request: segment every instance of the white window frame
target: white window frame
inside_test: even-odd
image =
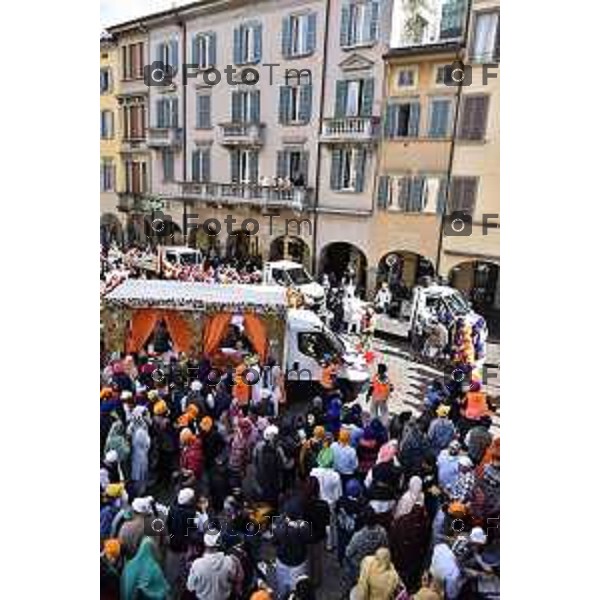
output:
[[[197,34],[195,42],[198,44],[198,68],[201,70],[207,70],[214,66],[210,64],[211,45],[215,38],[209,33],[205,32]]]
[[[290,102],[289,107],[288,122],[293,123],[300,121],[301,91],[301,86],[290,86]]]
[[[242,62],[245,64],[252,62],[254,59],[254,53],[256,45],[256,40],[257,28],[251,25],[243,25],[241,30],[242,40]]]
[[[365,38],[367,24],[367,17],[368,11],[366,2],[355,2],[350,5],[350,26],[349,37],[350,45],[353,46],[361,45],[370,42],[370,40]],[[355,17],[358,12],[359,18]]]
[[[491,63],[495,62],[494,53],[496,43],[497,31],[500,20],[500,12],[499,8],[491,8],[489,9],[482,9],[473,13],[472,36],[473,36],[471,44],[469,48],[469,56],[472,63]],[[479,55],[475,53],[475,49],[477,42],[477,26],[478,20],[482,17],[489,16],[492,15],[497,15],[496,27],[492,42],[492,46],[487,53],[483,55]]]
[[[308,53],[308,37],[309,13],[304,13],[300,14],[291,15],[291,31],[290,50],[291,56],[302,56]]]
[[[244,184],[248,184],[251,182],[250,163],[250,157],[252,150],[248,149],[241,149],[238,155],[238,167],[239,177],[240,183]]]
[[[360,117],[361,103],[363,88],[363,80],[357,79],[347,81],[345,116],[349,118]],[[351,98],[355,99],[355,107],[351,106]],[[356,90],[355,94],[350,93],[351,88]],[[351,112],[351,108],[355,108],[355,110]]]

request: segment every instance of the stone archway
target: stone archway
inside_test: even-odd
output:
[[[281,236],[273,240],[270,246],[269,260],[273,261],[280,260],[289,260],[300,263],[308,270],[310,266],[310,250],[304,239],[294,236]]]
[[[368,262],[365,253],[359,248],[348,242],[333,242],[325,246],[321,251],[319,263],[319,275],[327,274],[334,285],[338,285],[350,267],[355,274],[355,279],[357,292],[366,292]]]
[[[232,232],[226,239],[225,255],[228,259],[245,261],[252,258],[260,258],[260,252],[258,236],[254,235],[249,235],[241,230],[237,230]]]
[[[111,213],[105,213],[101,215],[100,224],[100,241],[103,246],[108,246],[115,242],[120,245],[123,245],[124,241],[124,234],[123,227],[117,216]]]
[[[451,268],[448,274],[450,285],[460,290],[472,303],[474,310],[485,317],[491,334],[499,338],[500,314],[500,266],[496,262],[475,260],[467,260],[458,263]]]
[[[422,281],[424,277],[433,277],[435,273],[433,262],[426,257],[410,251],[396,250],[386,254],[380,259],[377,269],[377,277],[376,282],[378,288],[382,282],[386,282],[393,289],[410,290]]]

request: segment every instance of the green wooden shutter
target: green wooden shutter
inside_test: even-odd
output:
[[[335,117],[339,118],[345,116],[346,112],[347,94],[348,82],[344,80],[339,80],[336,84],[336,96],[335,113]]]
[[[209,182],[211,179],[211,156],[210,147],[202,150],[201,157],[202,164],[201,175],[201,182]]]
[[[289,58],[291,54],[291,37],[292,31],[291,18],[292,17],[288,16],[283,18],[282,25],[282,54],[284,58]]]
[[[398,204],[401,211],[408,211],[410,202],[410,198],[411,178],[408,176],[402,176],[399,181],[398,200]]]
[[[301,153],[300,164],[300,172],[303,174],[306,186],[308,186],[308,179],[309,157],[309,153],[310,152],[306,151]]]
[[[359,148],[356,154],[356,161],[355,165],[356,173],[356,177],[355,192],[363,192],[364,188],[365,176],[367,157],[367,150],[364,148]]]
[[[437,204],[436,209],[438,215],[443,216],[446,211],[446,207],[448,187],[448,179],[445,175],[439,178],[439,185],[437,199]]]
[[[429,130],[429,137],[436,138],[446,137],[448,134],[448,122],[450,110],[450,101],[445,99],[441,100],[433,100],[431,107],[431,118]]]
[[[251,107],[250,116],[250,120],[254,123],[260,123],[260,93],[259,89],[254,91],[250,92],[251,96],[250,107]]]
[[[411,104],[408,127],[408,137],[418,137],[419,131],[420,110],[420,106],[419,102],[413,102]]]
[[[307,46],[307,53],[311,54],[315,51],[316,47],[316,30],[317,14],[313,12],[308,15],[307,41],[306,48]]]
[[[311,120],[312,104],[312,84],[308,84],[300,87],[300,104],[299,113],[300,119],[303,123],[307,123]]]
[[[374,78],[369,78],[364,80],[363,79],[361,105],[360,116],[367,117],[372,116],[374,93]]]
[[[234,64],[238,65],[242,64],[242,26],[235,28],[234,33]]]
[[[287,151],[277,151],[277,171],[276,176],[281,178],[285,178],[288,174],[288,159],[289,155]]]
[[[202,129],[211,129],[211,96],[207,94],[201,94],[197,96],[197,120],[196,127]]]
[[[231,181],[234,183],[239,183],[240,179],[240,173],[239,166],[240,168],[239,159],[239,153],[240,151],[236,149],[236,150],[231,151],[230,158],[230,169]]]
[[[397,104],[388,104],[386,108],[384,122],[384,137],[389,138],[395,137],[397,126],[399,110],[400,106]]]
[[[389,176],[379,176],[378,197],[378,207],[383,210],[388,208],[389,204]]]
[[[341,183],[342,155],[342,149],[336,148],[332,150],[331,170],[330,177],[330,186],[332,190],[337,190],[341,189]]]
[[[347,4],[343,4],[341,11],[341,17],[340,40],[340,45],[343,47],[350,45],[350,6]]]
[[[257,151],[251,151],[249,157],[249,168],[250,180],[253,184],[258,182],[258,159],[259,159]]]
[[[254,33],[255,37],[254,42],[254,52],[253,63],[258,63],[262,58],[262,24],[258,23],[254,25]]]
[[[200,150],[194,150],[192,154],[192,180],[196,182],[200,180]]]
[[[410,189],[409,210],[411,212],[421,212],[423,207],[423,194],[425,182],[425,178],[422,176],[414,176],[412,180]]]
[[[199,66],[199,44],[200,34],[196,34],[192,39],[191,50],[192,48],[192,56],[191,61],[193,65]]]
[[[208,61],[210,67],[216,67],[217,61],[217,36],[215,32],[210,32],[208,35],[209,42]]]
[[[231,108],[232,122],[236,123],[240,123],[242,120],[242,105],[241,107],[242,97],[241,92],[233,91],[231,97]]]
[[[368,25],[369,27],[369,34],[368,39],[373,42],[377,40],[378,36],[379,28],[379,2],[370,2],[370,20]]]
[[[178,69],[179,63],[179,58],[178,54],[179,48],[179,40],[175,37],[170,40],[169,45],[170,54],[170,58],[169,62],[173,69]]]
[[[178,106],[179,108],[178,98],[171,98],[171,121],[170,126],[176,129],[179,125],[179,113]]]
[[[281,86],[280,89],[279,116],[279,122],[282,124],[287,124],[289,121],[290,108],[291,100],[291,88],[288,86]]]

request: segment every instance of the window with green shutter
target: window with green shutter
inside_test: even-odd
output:
[[[420,111],[420,105],[418,101],[394,103],[388,105],[385,118],[384,127],[385,136],[389,138],[414,137],[418,137],[419,133]]]
[[[460,127],[459,126],[458,138],[464,140],[483,141],[485,137],[487,125],[489,102],[489,95],[464,95],[462,101]]]
[[[203,94],[198,94],[197,96],[196,129],[212,129],[211,118],[211,95],[205,93]]]
[[[379,176],[378,187],[377,203],[379,208],[383,210],[387,209],[389,205],[389,183],[390,179],[389,176]]]
[[[465,212],[472,215],[475,211],[478,182],[478,177],[464,176],[455,176],[451,179],[448,203],[448,212],[450,213],[458,211]]]
[[[174,181],[174,152],[170,149],[164,149],[162,152],[162,158],[163,180],[166,182],[170,182]]]
[[[443,138],[449,136],[449,131],[452,101],[449,99],[433,99],[431,102],[430,112],[429,137],[436,138]]]

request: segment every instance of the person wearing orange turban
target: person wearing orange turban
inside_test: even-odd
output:
[[[119,540],[115,538],[111,538],[104,541],[104,555],[107,559],[113,563],[117,561],[120,556],[121,546]]]
[[[358,461],[355,448],[349,444],[350,438],[350,430],[344,427],[339,431],[338,441],[332,444],[333,462],[334,460],[333,468],[339,473],[343,480],[351,478],[358,468]]]

